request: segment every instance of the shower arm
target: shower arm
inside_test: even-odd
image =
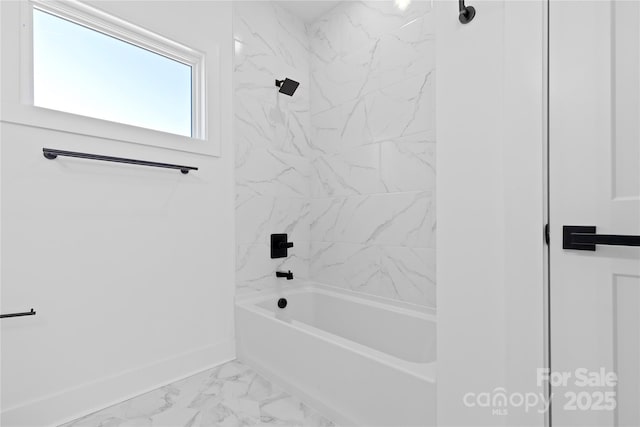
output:
[[[474,6],[465,6],[464,0],[459,0],[459,20],[462,24],[466,24],[470,22],[474,19],[476,12]]]

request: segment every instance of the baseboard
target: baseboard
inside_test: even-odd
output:
[[[60,425],[137,396],[236,358],[234,341],[230,340],[152,363],[148,365],[103,378],[15,407],[4,410],[0,415],[0,425],[15,427],[27,427]]]
[[[352,418],[328,405],[323,401],[314,396],[305,389],[284,376],[280,373],[268,368],[257,359],[243,354],[238,354],[238,360],[252,368],[256,372],[280,387],[286,392],[298,398],[315,410],[319,411],[320,414],[333,421],[336,426],[341,427],[362,425]]]

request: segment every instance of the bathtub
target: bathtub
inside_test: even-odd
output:
[[[378,426],[422,426],[435,425],[436,395],[435,373],[436,329],[434,314],[410,305],[310,283],[291,289],[238,298],[236,302],[236,334],[238,359],[281,386],[287,391],[300,397],[339,425]],[[285,309],[278,308],[279,298],[286,298],[287,304]]]

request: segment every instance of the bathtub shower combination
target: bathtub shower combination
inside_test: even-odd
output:
[[[430,2],[357,2],[333,2],[322,15],[304,20],[285,2],[237,2],[234,6],[235,65],[234,69],[236,174],[236,335],[238,359],[298,396],[340,425],[435,425],[436,338],[435,271],[435,133],[434,129],[435,27]]]

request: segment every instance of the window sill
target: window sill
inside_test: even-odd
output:
[[[198,139],[104,120],[27,105],[2,103],[0,121],[63,132],[93,137],[156,147],[216,157],[220,157],[219,146],[219,135],[209,135],[209,139]]]

